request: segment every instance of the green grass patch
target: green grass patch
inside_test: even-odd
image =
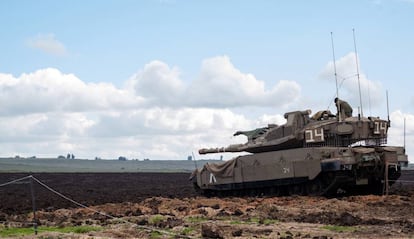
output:
[[[83,226],[65,227],[59,228],[61,227],[45,227],[41,226],[37,228],[39,233],[46,232],[70,233],[87,233],[93,231],[98,231],[102,229],[101,227],[95,226]],[[5,237],[22,236],[27,235],[34,234],[34,230],[31,226],[30,228],[4,228],[0,229],[0,237]]]
[[[148,221],[149,224],[154,225],[158,224],[166,219],[165,216],[158,214],[156,215],[154,215],[149,218]]]
[[[335,232],[355,232],[357,229],[355,227],[349,226],[344,226],[330,225],[326,225],[322,227],[324,229]]]
[[[195,232],[195,228],[191,227],[188,227],[184,228],[181,232],[182,235],[188,235],[192,233],[194,230]]]
[[[157,231],[152,231],[150,234],[150,238],[153,239],[161,238],[163,235],[163,234]]]
[[[34,234],[34,229],[32,228],[4,228],[0,230],[0,237],[7,237],[14,236],[25,235]]]
[[[234,220],[230,221],[231,226],[232,225],[236,225],[245,224],[245,222],[238,220]]]
[[[260,218],[259,218],[254,217],[250,218],[249,222],[251,223],[255,223],[259,224],[260,222]]]

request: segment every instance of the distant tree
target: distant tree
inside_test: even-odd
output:
[[[189,161],[192,161],[192,156],[191,155],[187,157],[188,162]]]
[[[118,160],[121,161],[126,161],[127,159],[127,158],[123,156],[119,156]]]
[[[65,156],[61,155],[60,155],[56,158],[61,159],[65,159]]]

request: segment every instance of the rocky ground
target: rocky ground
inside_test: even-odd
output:
[[[36,198],[39,209],[36,215],[40,225],[61,227],[83,225],[98,225],[102,230],[79,234],[48,233],[44,232],[39,234],[41,238],[199,238],[203,237],[220,238],[414,238],[414,185],[407,183],[396,183],[392,188],[390,196],[362,195],[332,198],[300,196],[286,197],[244,197],[210,198],[196,196],[189,185],[186,174],[148,175],[97,175],[73,175],[47,175],[34,175],[61,193],[87,205],[91,208],[81,208],[45,190],[35,185]],[[0,219],[2,227],[29,226],[32,220],[30,192],[27,188],[28,184],[19,184],[0,188]],[[401,180],[414,180],[414,172],[405,171]],[[12,176],[16,178],[22,175],[0,175],[1,182],[6,182],[5,178]],[[73,181],[60,179],[70,176]],[[137,184],[152,185],[140,188]],[[145,182],[145,178],[151,179],[151,183]],[[92,181],[97,181],[93,188]],[[77,182],[77,188],[72,185]],[[28,236],[24,238],[32,238],[35,236]],[[17,201],[25,201],[25,204]]]

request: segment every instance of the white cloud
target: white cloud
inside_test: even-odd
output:
[[[83,112],[77,113],[40,113],[17,116],[1,117],[0,142],[4,150],[2,154],[8,156],[16,154],[23,156],[37,155],[56,156],[61,154],[72,153],[79,157],[87,157],[92,158],[96,156],[107,158],[115,158],[122,155],[131,158],[172,159],[184,159],[189,154],[202,147],[225,146],[232,142],[245,142],[244,138],[232,138],[231,136],[236,130],[241,128],[246,129],[251,128],[253,122],[242,115],[235,114],[229,110],[213,109],[199,109],[185,108],[181,109],[163,108],[157,108],[134,111],[121,111],[117,113],[96,112],[90,113]]]
[[[414,114],[404,113],[399,110],[396,111],[392,112],[390,116],[391,123],[391,127],[390,129],[393,136],[393,142],[394,142],[401,145],[403,144],[404,126],[404,120],[405,118],[406,135],[409,137],[414,137]],[[410,141],[414,143],[414,140],[408,140]]]
[[[79,157],[100,157],[113,158],[122,155],[132,158],[172,159],[184,159],[190,153],[200,147],[227,145],[229,139],[238,141],[246,139],[231,139],[231,135],[240,128],[247,129],[253,126],[251,121],[241,114],[237,114],[228,109],[217,109],[170,106],[162,106],[169,99],[163,96],[165,91],[172,89],[179,93],[182,81],[177,78],[178,71],[158,62],[152,62],[144,68],[141,75],[134,78],[143,81],[138,83],[145,88],[155,87],[158,82],[165,82],[166,88],[154,88],[154,95],[144,93],[140,96],[135,95],[133,91],[126,89],[118,89],[110,84],[102,83],[96,84],[84,82],[72,74],[64,74],[53,68],[43,69],[17,77],[7,74],[0,74],[0,100],[2,104],[0,111],[0,143],[4,150],[2,155],[9,156],[17,154],[24,156],[36,155],[53,157],[61,154],[72,153]],[[161,93],[161,98],[151,102],[152,107],[147,103]],[[155,76],[155,83],[145,81]],[[134,90],[141,89],[136,84]]]
[[[262,127],[267,125],[268,124],[274,124],[281,125],[287,122],[283,115],[278,114],[276,115],[270,115],[264,114],[256,121],[255,125],[258,127]]]
[[[4,150],[2,156],[10,156],[17,154],[29,156],[34,155],[43,155],[56,156],[60,154],[72,151],[79,151],[83,146],[82,141],[88,128],[92,126],[94,122],[81,113],[36,113],[17,116],[2,116],[0,122],[0,141]]]
[[[399,110],[398,110],[391,113],[390,117],[391,123],[391,127],[388,133],[388,145],[404,146],[404,120],[405,118],[406,137],[405,141],[406,145],[406,153],[412,163],[414,155],[414,115],[409,113],[405,113]]]
[[[348,101],[355,108],[360,105],[359,89],[355,56],[356,55],[352,52],[338,59],[336,62],[337,75],[339,91],[339,97]],[[359,67],[359,79],[361,91],[363,109],[366,115],[370,105],[373,108],[381,106],[384,101],[385,96],[385,92],[380,82],[369,80]],[[319,75],[319,78],[332,81],[335,85],[334,66],[331,60],[323,69]]]
[[[184,83],[180,80],[179,75],[179,70],[176,68],[170,68],[167,64],[160,61],[152,61],[144,66],[144,69],[133,75],[129,81],[129,86],[133,88],[136,94],[142,96],[147,100],[149,104],[154,105],[160,105],[164,104],[173,105],[179,104],[184,92]]]
[[[232,107],[252,105],[259,106],[285,107],[298,99],[300,92],[300,85],[293,81],[280,80],[272,89],[266,89],[264,82],[256,79],[253,74],[243,73],[232,64],[227,56],[221,56],[204,60],[199,78],[192,83],[187,94],[191,100],[190,105],[212,107]]]
[[[85,112],[99,110],[110,110],[114,108],[128,108],[135,107],[143,102],[141,98],[136,96],[125,90],[116,89],[112,84],[104,83],[85,83],[72,74],[64,74],[57,70],[52,68],[48,68],[28,74],[23,74],[18,78],[5,74],[0,74],[0,102],[4,103],[0,110],[0,114],[4,115],[33,113],[62,111],[69,112]]]
[[[67,52],[66,48],[63,43],[56,39],[55,35],[51,33],[47,34],[39,34],[36,36],[30,38],[27,42],[28,46],[32,48],[37,49],[48,54],[54,55],[57,56],[63,56],[67,54]]]
[[[158,61],[152,61],[130,79],[127,84],[127,88],[132,88],[135,93],[144,98],[148,106],[171,106],[208,107],[219,108],[226,107],[255,106],[263,107],[268,106],[285,108],[297,100],[300,94],[300,88],[299,84],[293,81],[282,80],[278,81],[276,85],[269,89],[266,88],[264,82],[256,79],[252,74],[243,73],[232,64],[227,56],[220,56],[207,59],[203,61],[200,72],[199,77],[187,85],[179,77],[179,70],[175,67],[170,67],[165,63]]]

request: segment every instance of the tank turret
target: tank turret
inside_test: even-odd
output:
[[[378,145],[385,144],[387,140],[387,134],[389,122],[376,117],[348,117],[340,121],[335,115],[326,110],[318,112],[310,118],[310,110],[304,111],[295,111],[286,113],[284,116],[287,122],[279,126],[274,124],[270,124],[266,127],[256,129],[248,131],[237,131],[233,136],[244,135],[248,138],[246,144],[238,144],[220,148],[200,149],[199,154],[230,152],[247,152],[254,153],[265,152],[304,147],[318,147],[325,146],[346,147],[358,142],[363,142],[364,145]]]

